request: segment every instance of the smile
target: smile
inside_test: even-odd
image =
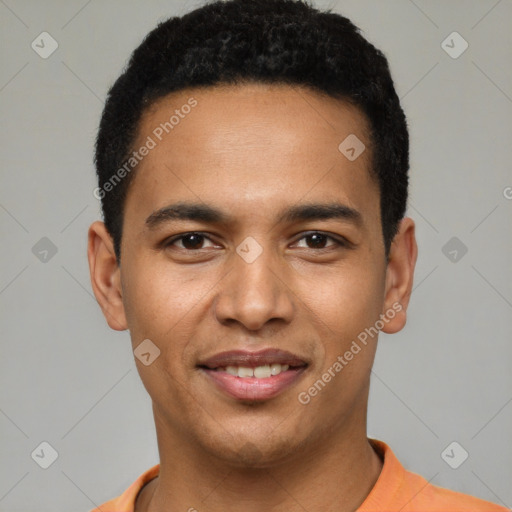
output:
[[[270,399],[280,394],[293,385],[301,376],[308,365],[303,359],[288,352],[272,349],[268,349],[257,352],[237,351],[225,352],[212,357],[203,362],[198,366],[202,371],[216,386],[220,390],[232,398],[239,400],[261,401]]]
[[[215,369],[217,371],[225,372],[231,375],[241,378],[246,378],[255,377],[259,379],[264,378],[270,378],[288,370],[290,365],[282,365],[278,363],[269,365],[259,366],[255,368],[240,366],[229,366],[225,368],[220,367]]]

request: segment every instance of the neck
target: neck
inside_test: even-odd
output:
[[[369,443],[364,429],[353,429],[335,437],[297,451],[293,460],[287,459],[278,464],[263,468],[247,468],[235,467],[199,451],[193,443],[176,442],[166,434],[156,421],[160,455],[160,475],[143,488],[136,503],[135,512],[161,512],[175,510],[221,512],[232,509],[233,503],[243,503],[244,510],[251,512],[266,510],[272,512],[302,512],[306,510],[320,510],[342,512],[355,512],[374,486],[382,468],[382,462]]]

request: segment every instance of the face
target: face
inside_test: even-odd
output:
[[[91,227],[89,249],[94,289],[112,328],[129,329],[134,351],[145,340],[146,365],[136,358],[138,372],[152,400],[159,438],[234,464],[264,465],[294,457],[298,450],[317,449],[322,442],[365,427],[369,377],[376,347],[375,328],[391,333],[402,328],[415,258],[408,224],[409,241],[392,246],[390,264],[386,264],[380,216],[379,189],[369,172],[371,152],[365,117],[354,107],[300,87],[253,84],[181,91],[156,102],[143,116],[135,147],[153,146],[139,163],[125,202],[120,266],[116,266],[111,241],[100,222]],[[340,143],[353,134],[367,147],[358,157],[339,149]],[[178,109],[172,128],[161,128]]]

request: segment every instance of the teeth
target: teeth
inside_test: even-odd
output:
[[[236,376],[242,378],[254,377],[259,378],[267,378],[278,375],[282,372],[289,370],[289,365],[273,364],[267,365],[259,366],[253,369],[248,367],[239,366],[228,366],[225,368],[217,368],[217,371],[224,371],[231,375]]]
[[[270,367],[271,375],[275,376],[281,372],[282,368],[280,364],[272,364]]]
[[[270,368],[271,370],[271,374],[274,375],[278,375],[279,373],[287,371],[289,369],[289,365],[272,364]]]
[[[254,376],[257,378],[269,378],[271,375],[271,369],[269,365],[264,365],[266,366],[260,366],[255,368],[254,371]]]
[[[244,378],[245,377],[253,377],[254,375],[253,369],[252,368],[242,367],[238,367],[238,377]]]

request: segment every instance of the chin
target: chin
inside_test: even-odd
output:
[[[216,458],[221,460],[225,464],[231,465],[239,469],[262,469],[274,466],[283,462],[297,453],[299,447],[305,444],[299,440],[295,442],[291,440],[291,435],[271,433],[266,433],[262,431],[259,433],[241,433],[231,436],[225,435],[215,439],[212,437],[207,440],[206,450]]]

